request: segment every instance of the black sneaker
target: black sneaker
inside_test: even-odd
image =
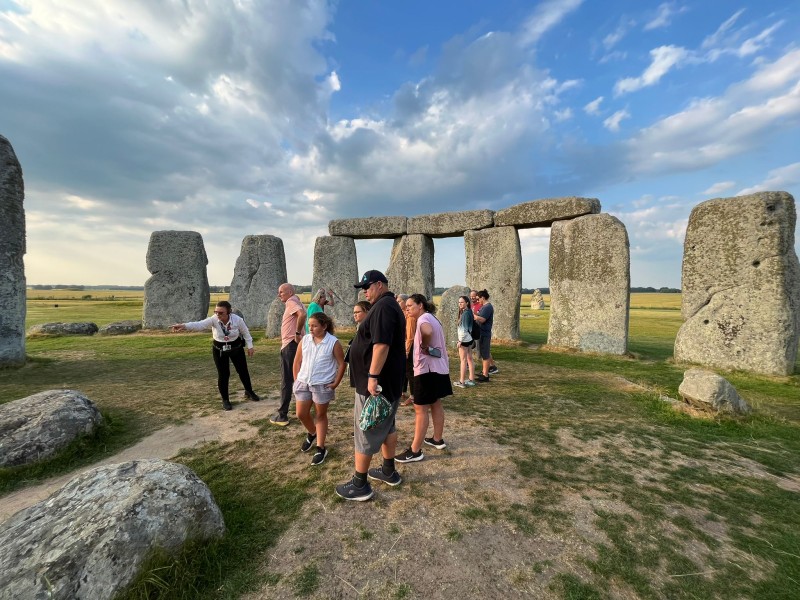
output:
[[[289,424],[289,420],[287,416],[283,416],[277,413],[270,418],[270,423],[280,426],[286,426]]]
[[[223,408],[225,411],[229,411],[232,410],[232,406],[230,402],[227,400],[222,400]]]
[[[368,478],[386,483],[391,486],[398,486],[402,481],[400,474],[396,470],[390,475],[384,474],[381,467],[373,468],[368,470]]]
[[[351,480],[343,484],[336,486],[335,490],[336,494],[346,500],[359,501],[366,501],[370,499],[374,496],[374,492],[368,480],[363,486],[359,487],[355,484],[353,478]]]
[[[488,370],[489,375],[493,375],[498,373],[499,372],[499,368],[495,365],[491,366],[490,367]]]
[[[489,382],[490,380],[489,376],[486,376],[482,374],[479,374],[475,376],[475,381],[483,383],[484,382]]]
[[[421,449],[416,453],[410,448],[409,448],[400,454],[395,456],[394,459],[396,462],[403,463],[415,462],[420,461],[424,459],[424,455]]]
[[[255,392],[251,391],[252,392],[245,392],[245,397],[252,401],[257,402],[261,400],[261,399]]]
[[[432,437],[428,438],[424,438],[424,443],[428,445],[441,450],[446,448],[447,446],[443,439],[437,441]]]
[[[318,465],[322,464],[327,456],[328,452],[326,448],[317,447],[317,449],[311,461],[311,465]]]
[[[313,446],[317,436],[314,434],[307,433],[306,439],[301,446],[301,452],[308,452]]]

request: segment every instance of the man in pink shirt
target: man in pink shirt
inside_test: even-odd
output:
[[[306,310],[296,293],[294,287],[288,283],[284,283],[279,287],[278,296],[285,306],[281,327],[281,404],[277,413],[270,418],[271,423],[280,426],[285,426],[289,424],[288,414],[294,380],[293,373],[293,366],[298,344],[301,340],[306,318]]]

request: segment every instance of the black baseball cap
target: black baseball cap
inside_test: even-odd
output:
[[[388,280],[382,272],[375,270],[370,270],[365,272],[360,281],[360,282],[354,285],[355,288],[367,289],[370,285],[376,282],[382,282],[388,284]]]

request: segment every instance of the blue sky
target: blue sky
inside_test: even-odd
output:
[[[209,281],[228,285],[244,235],[268,233],[284,239],[290,281],[310,284],[314,241],[334,218],[500,208],[532,199],[571,195],[595,197],[627,226],[630,242],[633,286],[679,286],[683,238],[690,210],[704,200],[769,189],[800,193],[800,44],[800,2],[760,1],[479,1],[397,2],[285,0],[206,2],[195,0],[80,0],[0,0],[0,133],[10,139],[25,172],[28,243],[26,270],[29,283],[143,284],[146,279],[145,256],[150,232],[165,229],[201,231],[209,257]],[[522,230],[523,287],[547,286],[549,230]],[[464,281],[463,240],[436,240],[436,285],[447,286]],[[358,241],[360,270],[387,267],[391,241]]]

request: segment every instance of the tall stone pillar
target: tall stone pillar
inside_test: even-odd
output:
[[[17,366],[25,363],[26,282],[23,259],[26,249],[25,217],[23,204],[24,196],[24,184],[21,166],[9,141],[0,135],[0,285],[0,366]]]
[[[450,355],[458,358],[458,353],[454,346],[458,340],[457,330],[458,326],[458,312],[459,314],[458,300],[460,296],[469,296],[470,288],[460,285],[456,285],[445,290],[437,307],[436,315],[442,324],[445,337]],[[471,310],[470,306],[467,307]]]
[[[389,282],[389,288],[392,292],[410,294],[421,293],[431,300],[434,292],[434,246],[432,238],[428,235],[416,234],[409,234],[395,239],[386,275]]]
[[[325,306],[325,313],[332,317],[336,325],[340,327],[353,327],[352,308],[358,300],[358,291],[353,285],[359,281],[359,277],[355,242],[353,238],[342,236],[324,236],[316,238],[314,253],[312,289],[312,297],[318,288],[330,289],[334,292],[334,307]]]
[[[286,263],[283,243],[280,238],[270,235],[249,235],[243,238],[240,255],[236,262],[234,273],[230,288],[230,301],[234,308],[240,310],[249,329],[266,327],[269,308],[272,302],[276,297],[279,286],[287,281]]]
[[[490,296],[490,301],[494,308],[494,315],[492,337],[500,339],[518,339],[522,264],[519,236],[516,228],[509,226],[464,232],[465,244],[466,274],[467,284],[471,289],[478,290],[486,289]]]
[[[682,315],[685,320],[675,339],[675,359],[725,369],[736,369],[771,375],[788,375],[794,371],[800,336],[800,265],[794,248],[796,217],[794,197],[785,192],[761,192],[752,195],[711,200],[701,203],[692,210],[685,237],[682,276]]]
[[[147,268],[152,275],[144,285],[143,328],[148,329],[165,328],[172,324],[205,319],[208,315],[210,295],[206,266],[208,262],[202,238],[199,233],[190,231],[157,231],[152,233],[147,252]]]
[[[552,224],[550,243],[550,297],[551,309],[548,338],[548,345],[578,349],[582,351],[623,355],[627,350],[630,280],[630,261],[628,236],[624,224],[609,214],[594,214],[567,221],[557,221]]]

